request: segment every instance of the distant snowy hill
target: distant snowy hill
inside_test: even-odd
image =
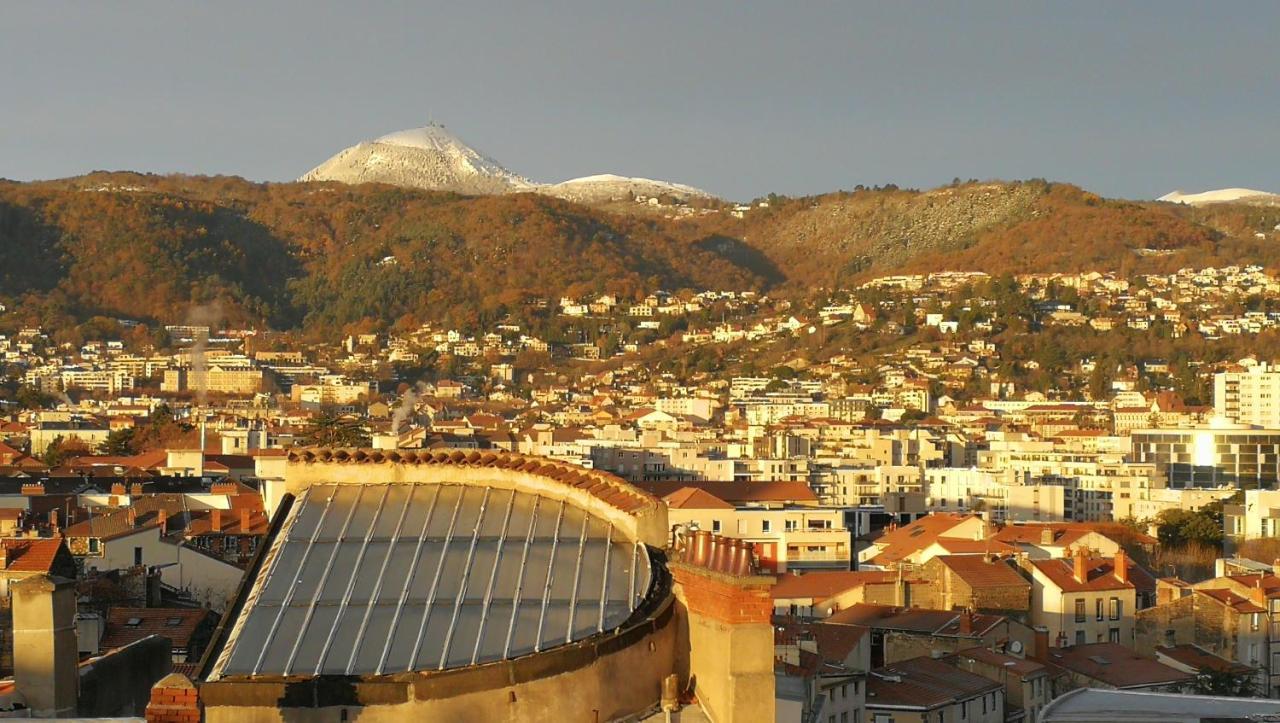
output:
[[[535,183],[508,170],[496,161],[474,149],[439,124],[396,132],[347,148],[300,177],[300,181],[337,181],[350,184],[376,182],[432,190],[443,190],[472,195],[489,195],[520,192],[536,192],[580,202],[600,202],[614,200],[628,200],[636,196],[673,196],[681,200],[697,197],[710,198],[711,194],[690,186],[662,181],[608,174],[590,176],[553,184]]]
[[[1167,194],[1157,199],[1159,201],[1192,205],[1200,205],[1216,203],[1231,202],[1261,203],[1268,204],[1280,203],[1280,195],[1246,188],[1228,188],[1197,193],[1188,193],[1178,190]]]
[[[610,174],[602,174],[573,179],[541,188],[540,191],[566,199],[583,202],[599,202],[613,200],[628,200],[637,196],[653,197],[667,195],[683,200],[696,197],[711,198],[711,193],[687,185],[643,178],[627,177]]]
[[[338,181],[350,184],[374,182],[476,195],[496,194],[532,190],[535,185],[504,168],[495,161],[472,148],[440,125],[430,125],[425,127],[392,133],[345,149],[301,177],[299,181]]]

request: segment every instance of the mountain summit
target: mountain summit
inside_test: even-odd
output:
[[[607,174],[589,176],[553,184],[534,183],[508,170],[496,161],[471,147],[441,125],[434,123],[424,127],[395,132],[345,149],[301,177],[300,181],[337,181],[350,184],[375,182],[422,189],[450,191],[470,195],[492,195],[517,192],[536,192],[580,202],[600,202],[631,199],[638,196],[671,196],[681,200],[713,197],[709,193],[684,184]]]
[[[1158,201],[1177,203],[1195,206],[1215,203],[1234,202],[1271,205],[1280,202],[1280,195],[1258,190],[1243,188],[1227,188],[1196,193],[1187,193],[1180,190],[1176,190],[1158,198]]]
[[[471,147],[441,125],[433,124],[424,127],[396,132],[347,148],[302,176],[299,181],[338,181],[350,184],[377,182],[401,186],[450,191],[473,195],[484,195],[533,190],[534,184],[509,171],[492,159]]]

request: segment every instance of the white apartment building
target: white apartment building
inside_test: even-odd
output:
[[[1265,363],[1254,363],[1250,360],[1244,360],[1245,371],[1220,372],[1214,376],[1214,404],[1216,414],[1237,423],[1259,426],[1270,429],[1280,428],[1280,372]]]

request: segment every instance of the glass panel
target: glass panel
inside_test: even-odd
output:
[[[308,675],[313,674],[326,640],[329,636],[338,612],[338,608],[334,606],[319,606],[314,609],[311,620],[301,638],[298,653],[288,673]]]
[[[348,607],[342,617],[334,634],[334,640],[321,672],[325,674],[340,674],[345,673],[350,660],[351,651],[357,644],[361,626],[366,610],[364,606],[352,608]],[[374,617],[380,612],[376,608],[369,617],[369,627],[372,627]],[[385,642],[385,634],[379,639]],[[366,627],[366,638],[368,632]]]
[[[369,542],[363,559],[356,573],[356,581],[351,593],[350,603],[354,604],[367,602],[377,589],[380,598],[390,597],[393,601],[398,600],[404,580],[403,573],[400,578],[389,577],[382,580],[379,578],[390,547],[390,542]],[[388,561],[387,566],[389,572],[392,566]],[[383,582],[379,591],[379,581]],[[411,547],[408,555],[412,555]]]
[[[357,569],[357,564],[363,540],[349,540],[338,544],[336,557],[329,566],[329,573],[325,580],[319,599],[320,603],[337,603],[343,599],[352,580],[352,575]],[[314,564],[323,564],[323,560],[315,560]]]

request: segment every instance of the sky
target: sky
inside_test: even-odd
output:
[[[1134,198],[1235,186],[1280,191],[1280,2],[799,2],[399,2],[41,2],[0,6],[0,177],[21,180],[65,177],[99,169],[237,175],[260,181],[290,181],[345,147],[400,129],[438,122],[515,173],[546,183],[602,172],[681,181],[739,201],[774,193],[800,195],[890,183],[923,189],[961,179],[1046,179],[1075,183],[1107,196]]]

